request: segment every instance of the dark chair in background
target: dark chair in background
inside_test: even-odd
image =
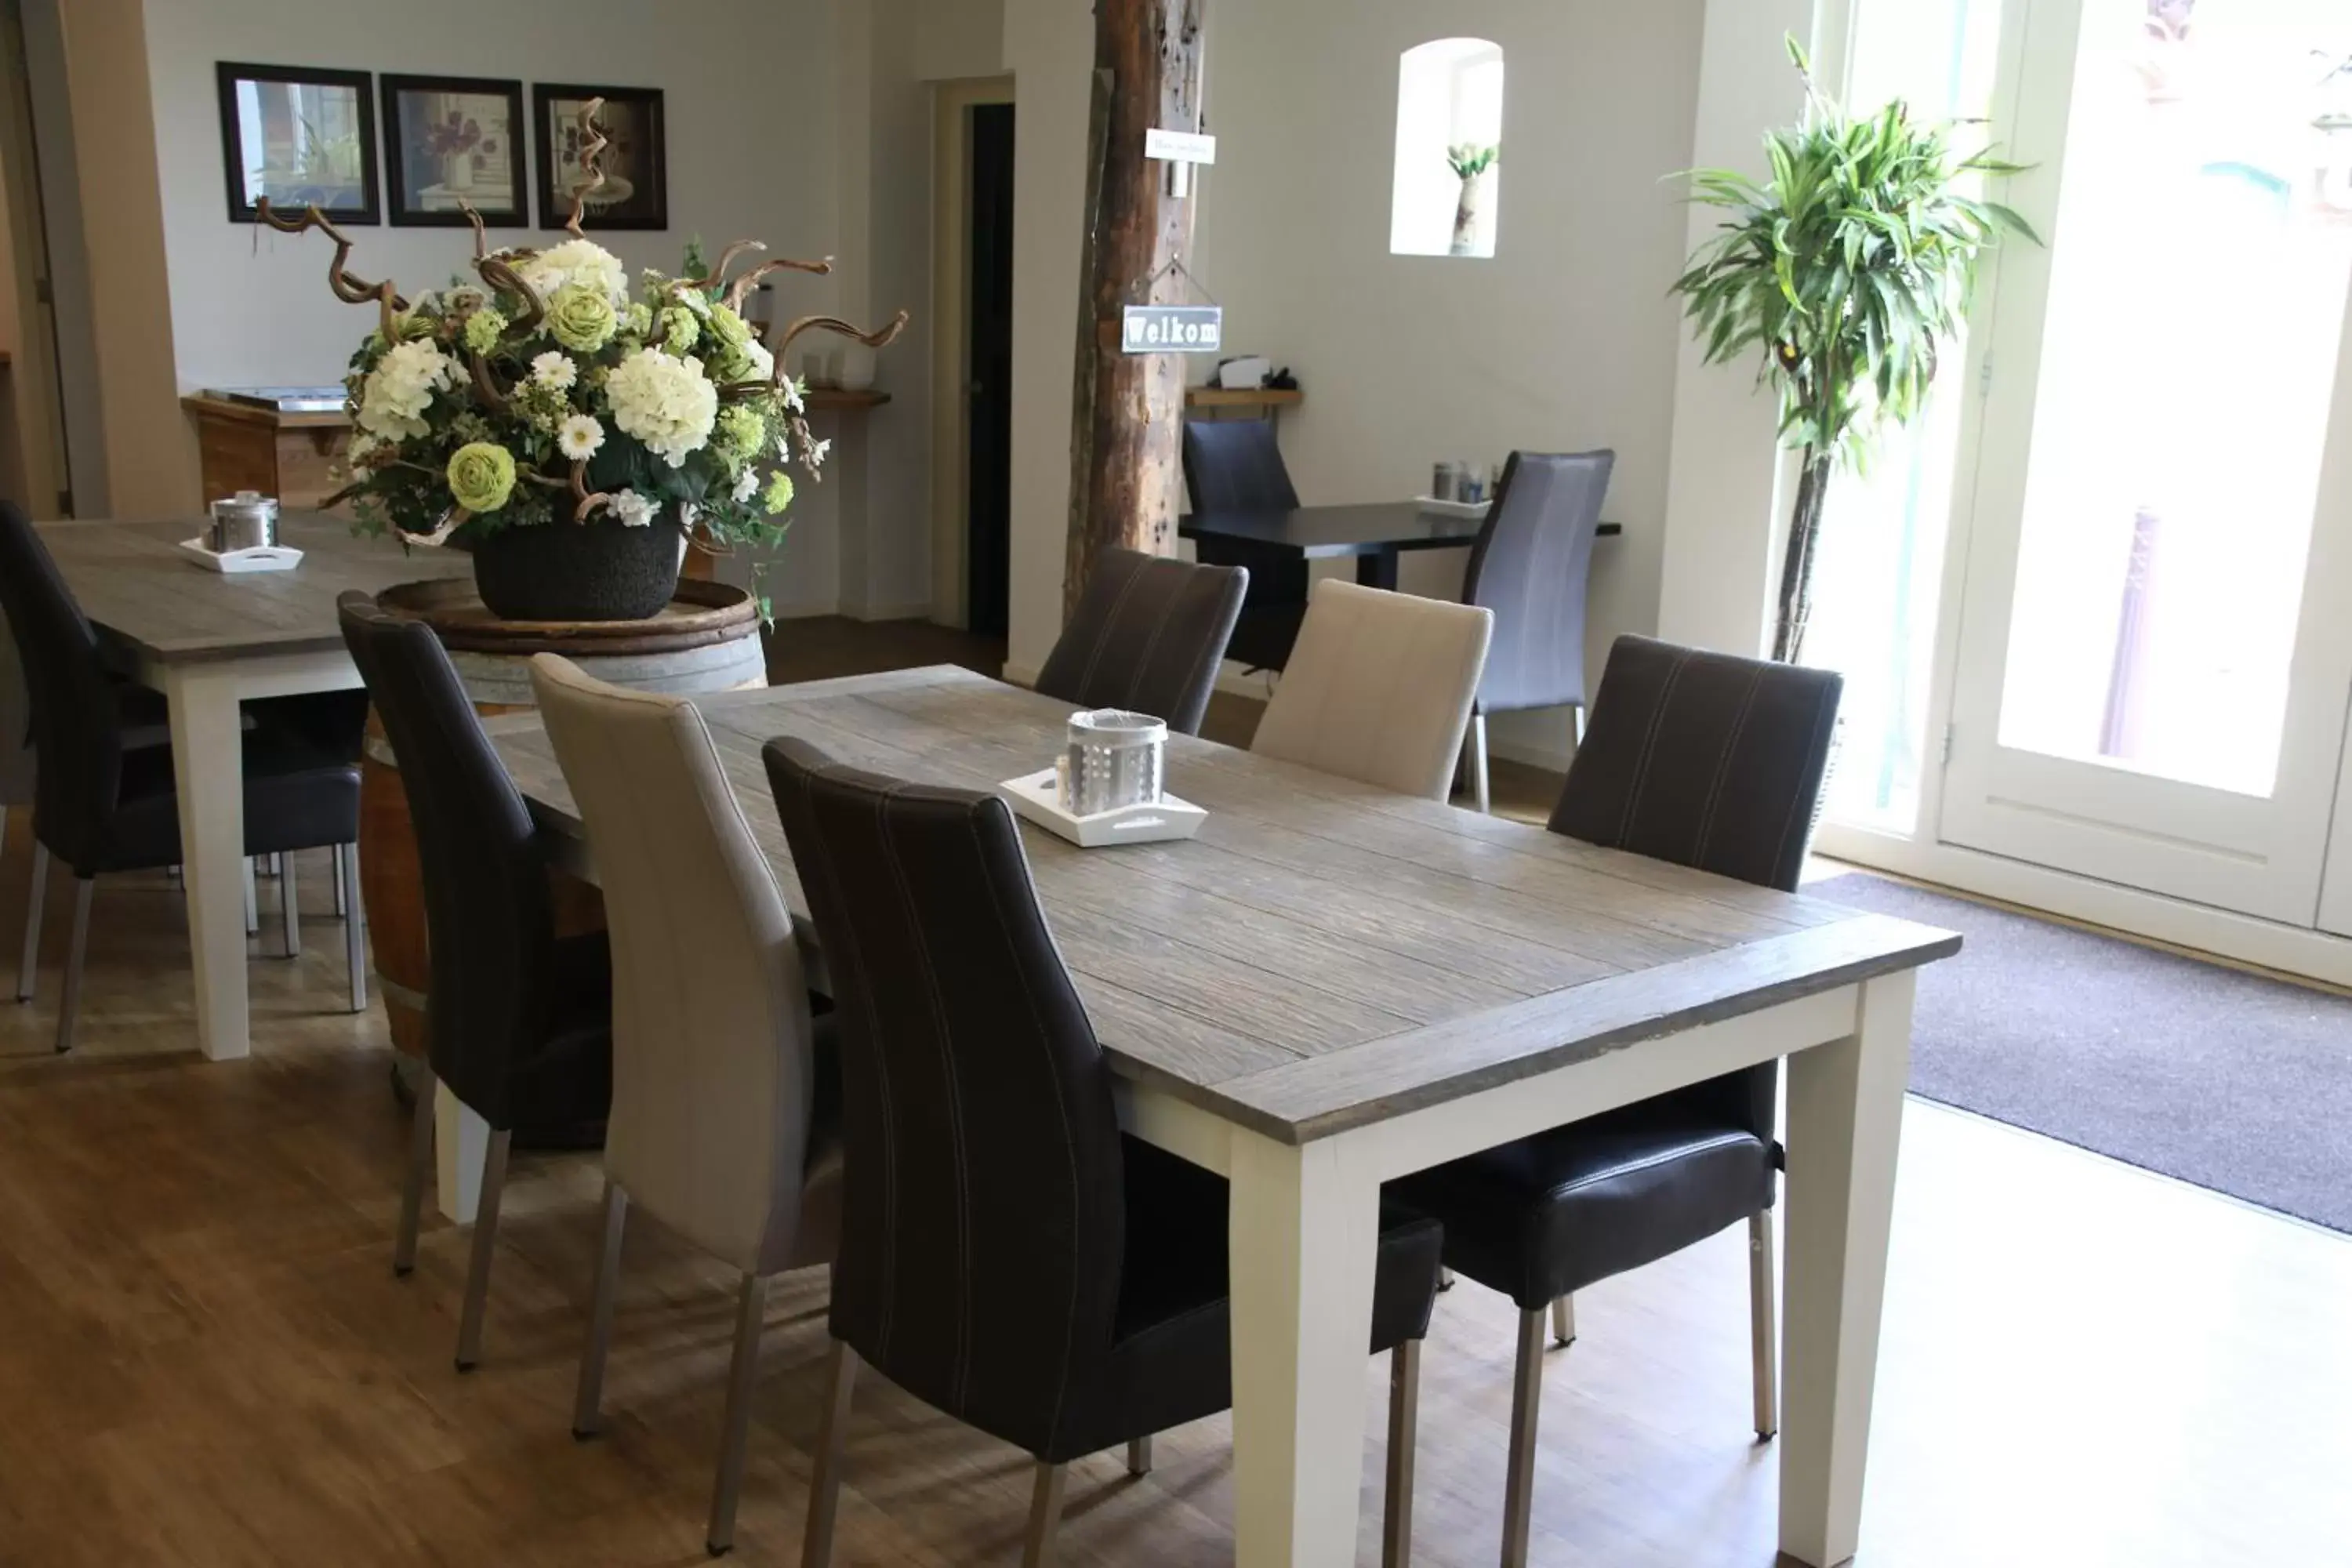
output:
[[[1486,721],[1490,714],[1573,705],[1580,745],[1586,730],[1585,631],[1591,562],[1614,458],[1613,451],[1602,450],[1577,455],[1511,453],[1467,566],[1464,602],[1493,610],[1496,628],[1465,748],[1472,791],[1482,813],[1490,806]]]
[[[61,1053],[72,1047],[96,879],[103,874],[164,869],[182,861],[178,801],[169,743],[131,745],[133,718],[152,718],[153,699],[134,701],[107,669],[97,635],[30,522],[15,506],[0,502],[0,602],[25,679],[37,766],[34,778],[36,853],[18,998],[32,998],[48,857],[65,860],[78,882],[56,1047]],[[349,756],[282,726],[261,724],[247,729],[243,746],[245,849],[248,857],[331,847],[345,859],[354,855],[358,832],[358,736],[350,737]],[[347,931],[354,1011],[363,1006],[364,967],[353,913]]]
[[[609,911],[614,958],[614,1086],[604,1158],[604,1215],[587,1347],[582,1360],[572,1432],[584,1440],[601,1428],[601,1388],[615,1310],[623,1230],[632,1205],[740,1272],[737,1322],[719,1459],[706,1542],[714,1557],[732,1548],[769,1279],[832,1260],[839,1227],[840,1147],[797,940],[783,896],[743,814],[701,714],[686,700],[614,688],[554,654],[534,658],[530,675],[546,728],[585,826]]]
[[[1188,420],[1182,437],[1182,463],[1193,512],[1289,512],[1301,504],[1277,446],[1275,424],[1267,419]],[[1245,567],[1250,574],[1249,588],[1227,654],[1255,668],[1283,668],[1307,609],[1309,575],[1305,561],[1223,540],[1202,540],[1198,553],[1204,563]]]
[[[936,1408],[1033,1454],[1037,1463],[1024,1562],[1034,1568],[1050,1556],[1067,1461],[1126,1442],[1131,1473],[1148,1469],[1150,1436],[1231,1406],[1226,1182],[1119,1131],[1109,1069],[1039,908],[1012,813],[997,797],[907,784],[836,766],[803,742],[776,740],[764,752],[782,821],[831,972],[843,1035],[845,1168],[842,1247],[835,1268],[830,1327],[835,1341],[803,1561],[810,1568],[829,1563],[851,1388],[861,1361]],[[1433,1300],[1442,1235],[1428,1220],[1383,1215],[1370,1349],[1392,1351],[1388,1561],[1400,1562],[1409,1528],[1417,1352]]]
[[[414,1266],[426,1169],[432,1162],[436,1080],[489,1125],[457,1356],[459,1371],[477,1365],[508,1156],[519,1117],[526,1113],[601,1131],[611,1096],[611,963],[604,932],[560,940],[554,934],[547,849],[439,641],[425,625],[385,615],[367,595],[353,592],[338,601],[343,634],[399,764],[415,831],[430,950],[428,1068],[420,1082],[394,1266],[404,1277]]]
[[[1507,1489],[1503,1563],[1517,1568],[1527,1561],[1546,1308],[1559,1343],[1573,1338],[1572,1291],[1677,1252],[1743,1219],[1749,1223],[1756,1429],[1760,1439],[1777,1431],[1772,1209],[1782,1156],[1774,1121],[1780,1068],[1775,1061],[1407,1176],[1392,1185],[1400,1200],[1444,1222],[1447,1268],[1511,1297],[1521,1311]],[[1588,731],[1549,826],[1568,837],[1792,892],[1797,888],[1825,773],[1843,683],[1838,675],[1624,637],[1611,651]]]
[[[1037,675],[1035,690],[1085,708],[1114,708],[1139,711],[1162,719],[1176,733],[1197,734],[1251,579],[1246,569],[1198,564],[1115,548],[1103,552],[1070,622]]]

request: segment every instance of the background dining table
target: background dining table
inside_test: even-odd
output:
[[[1217,510],[1186,513],[1179,519],[1179,534],[1202,547],[1202,558],[1248,564],[1247,555],[1298,561],[1353,558],[1360,584],[1391,591],[1396,590],[1402,554],[1408,552],[1465,547],[1474,544],[1484,524],[1486,511],[1439,510],[1415,500],[1303,507],[1287,510]],[[1622,534],[1622,524],[1603,521],[1597,531],[1604,538]]]
[[[305,552],[292,571],[225,574],[206,569],[177,546],[207,531],[205,520],[58,521],[37,525],[69,590],[125,674],[164,694],[168,701],[194,968],[198,1044],[209,1059],[236,1059],[250,1053],[245,904],[241,702],[252,700],[358,688],[362,684],[341,640],[335,601],[347,589],[376,593],[402,582],[471,574],[469,557],[438,550],[406,551],[387,541],[356,537],[348,520],[291,512],[281,522],[280,542]]]
[[[1780,1540],[1790,1559],[1825,1568],[1855,1552],[1916,968],[1958,950],[1950,933],[1725,879],[1184,737],[1171,740],[1169,788],[1210,813],[1193,841],[1082,851],[1032,826],[1024,835],[1040,899],[1113,1073],[1129,1131],[1229,1179],[1237,1558],[1244,1568],[1320,1568],[1356,1562],[1366,1354],[1381,1184],[1402,1174],[1769,1059],[1787,1058],[1787,1205]],[[979,790],[1033,771],[1062,744],[1067,705],[956,668],[929,668],[698,699],[747,820],[778,876],[821,984],[823,963],[758,753],[766,738],[793,734],[852,764]],[[491,721],[496,746],[543,825],[567,839],[571,868],[593,879],[593,858],[569,790],[535,715]]]

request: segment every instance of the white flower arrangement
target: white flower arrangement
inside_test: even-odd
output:
[[[644,348],[628,356],[607,377],[604,389],[616,426],[677,468],[709,441],[718,413],[718,393],[697,357],[676,358],[656,348]]]

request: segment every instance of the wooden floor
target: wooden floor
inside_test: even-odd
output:
[[[344,1017],[338,928],[314,914],[301,960],[254,959],[254,1059],[210,1066],[194,1056],[185,936],[176,892],[160,877],[101,884],[79,1051],[50,1056],[62,920],[33,1006],[0,1005],[0,1564],[647,1565],[698,1563],[732,1309],[724,1275],[644,1223],[630,1235],[603,1440],[582,1446],[567,1431],[595,1227],[596,1175],[588,1158],[520,1159],[511,1183],[481,1371],[461,1378],[450,1367],[467,1234],[429,1220],[417,1274],[398,1283],[387,1267],[406,1124],[388,1096],[382,1015]],[[1863,1558],[1870,1565],[2112,1564],[2148,1568],[2346,1563],[2352,1514],[2352,1242],[1971,1117],[1915,1102],[1908,1106]],[[1748,1437],[1744,1247],[1732,1234],[1582,1297],[1578,1345],[1550,1359],[1538,1485],[1535,1562],[1635,1568],[1771,1564],[1777,1458]],[[868,1380],[856,1405],[839,1563],[1012,1563],[1026,1503],[1027,1461]],[[1456,1568],[1496,1561],[1511,1354],[1508,1304],[1466,1283],[1442,1300],[1425,1361],[1416,1562]],[[1069,1564],[1209,1564],[1231,1562],[1228,1428],[1211,1420],[1162,1437],[1153,1476],[1132,1482],[1108,1456],[1076,1467],[1064,1542]],[[763,1353],[739,1561],[796,1563],[824,1339],[821,1273],[776,1290]],[[21,822],[0,857],[0,952],[14,952],[26,857]],[[310,856],[302,907],[327,909],[324,857]],[[1363,1518],[1377,1525],[1379,1453],[1365,1452]],[[1367,1361],[1366,1400],[1383,1396],[1381,1369]]]

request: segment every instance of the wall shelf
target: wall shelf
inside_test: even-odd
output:
[[[1231,389],[1197,386],[1187,389],[1186,406],[1192,409],[1258,409],[1269,411],[1298,405],[1303,400],[1303,390],[1296,388]]]

